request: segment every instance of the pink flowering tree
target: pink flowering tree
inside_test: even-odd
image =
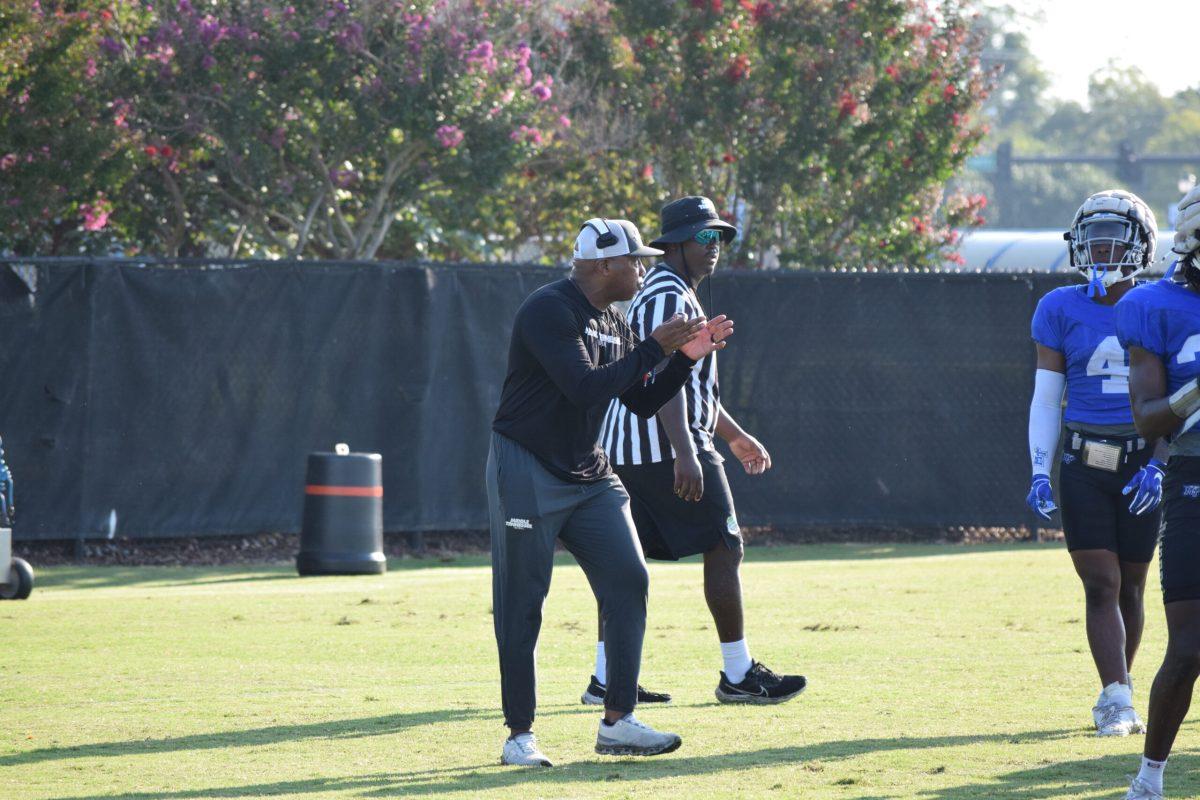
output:
[[[453,197],[460,208],[469,206],[544,142],[542,127],[552,123],[538,62],[524,37],[535,24],[548,24],[539,5],[488,0],[429,0],[401,4],[376,0],[279,3],[257,0],[214,5],[191,0],[171,0],[137,34],[114,27],[99,40],[98,51],[119,90],[120,111],[136,141],[138,168],[127,197],[141,211],[143,235],[154,232],[148,247],[171,254],[286,255],[347,259],[423,255],[422,243],[437,239],[437,220],[430,217],[441,199]]]
[[[758,266],[768,253],[777,254],[784,265],[921,265],[951,253],[956,239],[950,225],[974,222],[982,198],[942,198],[942,187],[985,133],[977,115],[991,78],[978,65],[981,43],[970,36],[963,2],[948,0],[935,10],[921,0],[836,0],[821,2],[773,2],[766,0],[613,0],[607,15],[613,30],[600,55],[614,68],[607,73],[630,105],[642,110],[639,156],[652,165],[659,200],[688,193],[708,193],[744,232],[735,257],[742,266]]]
[[[762,15],[756,29],[773,44],[757,48],[762,56],[762,108],[753,112],[744,141],[747,175],[754,210],[747,224],[752,241],[775,238],[784,258],[806,264],[897,265],[918,266],[953,254],[957,241],[953,227],[978,224],[976,211],[984,198],[943,198],[943,188],[986,132],[978,113],[994,76],[982,72],[978,56],[982,43],[971,37],[963,3],[949,0],[934,10],[922,0],[844,0],[814,21],[799,8],[784,4]],[[772,214],[771,197],[795,198],[795,202]]]
[[[126,8],[116,15],[111,4],[88,0],[67,4],[34,2],[6,3],[0,18],[0,251],[23,255],[52,255],[114,249],[113,198],[119,196],[130,179],[132,163],[128,129],[115,124],[104,84],[106,77],[97,45],[104,31],[119,32],[138,29],[146,14],[137,8]]]
[[[0,250],[45,253],[93,251],[205,256],[488,259],[526,256],[560,260],[579,220],[596,214],[624,215],[651,232],[661,202],[686,193],[708,194],[744,232],[732,255],[738,266],[754,267],[778,257],[784,265],[919,265],[952,255],[956,229],[977,223],[985,198],[943,195],[943,188],[984,133],[977,117],[990,77],[980,69],[963,0],[948,0],[933,9],[920,0],[610,0],[564,4],[549,0],[236,0],[229,2],[118,0],[34,0],[0,17]]]

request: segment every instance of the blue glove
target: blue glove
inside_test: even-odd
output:
[[[1054,501],[1049,476],[1045,474],[1034,474],[1030,490],[1026,500],[1027,505],[1037,514],[1046,520],[1050,520],[1050,514],[1057,510],[1057,506]]]
[[[1129,507],[1130,512],[1136,515],[1142,515],[1150,512],[1158,506],[1162,499],[1162,485],[1164,477],[1164,463],[1152,458],[1146,465],[1138,471],[1124,488],[1121,494],[1126,495],[1135,492]]]

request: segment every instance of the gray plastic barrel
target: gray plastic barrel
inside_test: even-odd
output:
[[[297,568],[300,575],[344,575],[383,574],[386,570],[386,559],[383,553],[381,455],[371,453],[352,453],[340,444],[335,453],[321,452],[312,453],[308,456],[302,529]]]

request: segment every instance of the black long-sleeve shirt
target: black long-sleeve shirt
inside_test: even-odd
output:
[[[562,279],[538,289],[524,301],[515,318],[509,353],[508,370],[493,430],[519,443],[535,455],[549,471],[564,480],[583,484],[607,477],[611,471],[606,454],[597,442],[608,403],[616,396],[638,416],[652,417],[682,386],[695,362],[677,351],[655,375],[655,368],[664,358],[664,351],[653,337],[638,341],[621,314],[611,308],[598,311],[571,279]]]

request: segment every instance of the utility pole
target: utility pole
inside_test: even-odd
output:
[[[1138,158],[1131,143],[1127,141],[1123,141],[1118,144],[1116,163],[1116,172],[1119,179],[1128,189],[1139,194],[1143,190],[1144,174],[1143,165]]]
[[[1013,177],[1012,172],[1013,158],[1012,154],[1013,148],[1011,140],[1006,140],[999,144],[996,151],[995,172],[993,178],[994,201],[997,205],[998,225],[1003,228],[1012,227],[1014,223],[1013,206]]]

